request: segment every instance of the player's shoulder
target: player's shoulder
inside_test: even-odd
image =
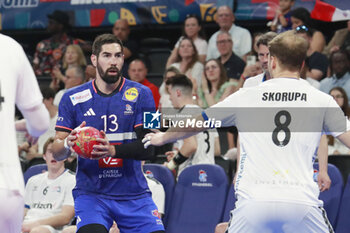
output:
[[[22,48],[20,44],[15,40],[12,38],[6,35],[0,33],[0,46],[2,50],[2,53],[7,53],[3,51],[11,51],[11,53],[16,54],[16,51],[12,51],[15,49],[16,50],[21,50]]]
[[[256,86],[263,82],[263,79],[265,74],[264,73],[260,73],[262,74],[259,74],[255,76],[250,77],[246,79],[243,85],[243,88],[252,87],[252,86]]]
[[[30,184],[36,184],[41,181],[47,178],[47,171],[34,175],[28,179],[27,185]]]

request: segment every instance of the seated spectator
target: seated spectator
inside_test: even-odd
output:
[[[48,171],[34,176],[30,178],[26,186],[25,198],[25,212],[22,227],[22,232],[25,233],[57,233],[61,231],[63,227],[69,224],[74,216],[74,203],[72,194],[72,190],[75,185],[75,176],[64,168],[64,161],[57,161],[53,158],[52,151],[52,144],[55,138],[49,138],[45,144],[44,149],[44,158],[48,167]]]
[[[237,84],[242,74],[246,64],[241,58],[234,54],[233,50],[232,52],[233,43],[232,39],[229,33],[225,32],[220,32],[217,37],[217,47],[220,54],[219,60],[223,65],[226,71],[227,76],[229,80],[234,82]]]
[[[217,36],[221,31],[227,32],[231,35],[233,43],[233,52],[244,60],[247,53],[251,52],[252,43],[252,39],[250,34],[248,30],[244,28],[238,26],[234,24],[235,18],[231,8],[228,6],[220,6],[217,11],[216,21],[220,28],[220,30],[213,34],[209,40],[208,47],[207,55],[206,59],[209,60],[209,59],[218,58],[220,55],[217,49]]]
[[[214,157],[216,154],[220,155],[220,147],[218,138],[218,134],[216,130],[208,130],[182,140],[178,140],[174,146],[174,150],[167,152],[169,163],[164,164],[171,170],[179,167],[177,175],[179,175],[187,166],[198,164],[215,164]],[[193,117],[202,112],[202,109],[197,105],[193,105],[192,94],[192,83],[189,78],[182,74],[178,74],[168,79],[166,83],[169,87],[170,99],[174,108],[178,110],[181,115],[188,115]]]
[[[274,20],[272,22],[270,29],[275,32],[280,33],[292,29],[291,16],[291,10],[294,5],[295,1],[293,0],[279,0],[279,7],[276,9],[275,14]]]
[[[333,52],[340,50],[338,49],[346,50],[349,54],[350,52],[350,20],[348,20],[347,23],[347,27],[336,31],[334,35],[326,47],[324,51],[324,53],[328,56]]]
[[[198,88],[201,84],[201,78],[203,71],[203,67],[202,63],[198,60],[198,53],[196,48],[193,42],[190,38],[184,37],[183,38],[179,44],[179,48],[177,52],[177,56],[174,63],[170,66],[172,66],[178,69],[181,73],[186,75],[189,79],[190,78],[193,84],[194,88],[194,90]]]
[[[205,64],[205,70],[201,87],[198,90],[198,101],[199,105],[203,108],[207,108],[226,98],[228,95],[232,94],[230,87],[238,84],[228,81],[225,69],[221,63],[216,59],[210,59]]]
[[[184,23],[184,24],[182,36],[179,38],[171,54],[168,59],[167,63],[167,67],[168,67],[175,62],[178,51],[179,45],[182,39],[185,37],[191,38],[198,52],[198,58],[200,62],[204,63],[206,59],[207,50],[208,46],[207,42],[205,39],[204,32],[202,27],[201,20],[198,16],[193,14],[190,14],[186,16]]]
[[[130,63],[128,73],[131,80],[140,83],[149,88],[152,92],[155,103],[156,109],[158,109],[160,97],[159,90],[157,86],[147,80],[146,75],[147,77],[147,69],[144,62],[143,61],[139,59],[135,59]]]
[[[312,52],[322,52],[326,44],[326,41],[322,32],[312,29],[311,21],[310,14],[308,10],[304,8],[297,8],[293,10],[292,9],[291,16],[292,27],[294,30],[299,26],[300,26],[304,25],[312,31],[312,37],[311,41],[310,46]]]
[[[65,77],[64,89],[60,90],[56,95],[54,101],[54,105],[57,106],[58,106],[61,99],[63,95],[66,91],[67,90],[73,87],[83,84],[85,80],[85,73],[83,69],[79,66],[74,66],[72,67],[71,67],[66,70]]]
[[[343,110],[344,114],[348,119],[350,115],[350,109],[348,101],[348,97],[344,89],[340,87],[335,87],[331,89],[329,93],[334,99],[341,108]],[[329,155],[334,154],[349,154],[350,156],[350,150],[341,142],[338,139],[328,135],[328,153]]]
[[[75,44],[71,45],[68,45],[64,54],[63,58],[63,62],[62,69],[58,66],[53,67],[52,76],[53,79],[51,88],[55,89],[53,90],[58,90],[58,86],[57,86],[59,82],[65,83],[66,79],[66,77],[61,73],[65,73],[65,71],[69,68],[73,66],[81,66],[83,70],[84,69],[86,68],[87,63],[83,52],[80,46]]]
[[[264,33],[262,32],[255,32],[253,35],[253,40],[252,47],[251,51],[247,54],[247,58],[246,60],[247,64],[245,65],[251,65],[255,64],[258,59],[258,51],[257,42],[259,39]]]
[[[112,31],[115,36],[122,41],[123,45],[124,60],[124,64],[122,69],[122,73],[125,77],[129,78],[128,73],[128,68],[130,63],[136,58],[137,58],[138,49],[138,45],[136,41],[129,38],[130,32],[129,24],[127,20],[125,19],[119,19],[115,21]]]
[[[60,65],[61,59],[65,51],[67,46],[71,44],[79,44],[84,47],[84,50],[89,50],[90,46],[85,42],[78,39],[74,39],[67,35],[67,32],[70,27],[69,21],[69,17],[67,13],[59,10],[55,10],[52,14],[47,15],[48,19],[49,19],[47,29],[51,36],[50,38],[39,42],[36,47],[33,62],[34,70],[36,75],[51,75],[52,71],[55,66]]]
[[[163,77],[163,81],[159,89],[160,97],[160,101],[159,103],[161,111],[163,107],[164,108],[171,108],[173,107],[171,102],[170,100],[170,96],[168,90],[168,86],[166,85],[166,81],[171,77],[177,75],[175,74],[180,74],[180,72],[177,68],[173,67],[168,67],[164,73]]]
[[[350,97],[350,78],[349,67],[350,69],[349,63],[350,61],[349,56],[346,51],[342,50],[340,50],[331,54],[329,59],[330,61],[330,68],[332,76],[324,79],[320,82],[320,90],[326,93],[330,93],[330,90],[334,87],[342,87],[345,91],[348,97],[349,95]]]
[[[305,61],[305,66],[303,67],[307,70],[306,71],[305,75],[307,79],[310,78],[319,81],[324,78],[327,74],[328,64],[328,60],[326,56],[320,52],[314,51],[310,48],[312,37],[312,29],[310,29],[304,25],[301,26],[299,26],[295,29],[298,35],[302,36],[308,43],[307,57]]]

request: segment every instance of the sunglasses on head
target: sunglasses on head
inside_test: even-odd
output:
[[[309,31],[309,28],[304,25],[296,27],[296,29],[294,29],[298,32],[299,31],[307,31],[305,32]]]

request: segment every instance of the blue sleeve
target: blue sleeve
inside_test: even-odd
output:
[[[58,116],[56,124],[56,131],[64,131],[69,132],[75,128],[76,127],[77,127],[74,115],[74,109],[71,101],[67,93],[65,93],[62,98],[59,105],[58,112]]]
[[[135,127],[143,124],[143,118],[144,112],[156,111],[155,110],[155,104],[153,96],[151,90],[147,87],[145,87],[141,89],[140,98],[138,98],[137,112],[136,115]]]

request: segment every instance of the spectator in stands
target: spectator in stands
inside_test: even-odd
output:
[[[89,45],[85,42],[81,40],[74,39],[67,35],[67,31],[70,27],[69,21],[69,17],[67,13],[59,10],[55,10],[52,14],[47,15],[49,20],[47,28],[48,32],[53,36],[48,39],[42,41],[37,44],[36,49],[34,56],[33,62],[34,70],[36,75],[51,75],[52,71],[55,66],[60,65],[61,59],[65,51],[67,46],[71,44],[79,44],[85,48],[82,50],[89,50]]]
[[[338,49],[346,50],[349,54],[350,52],[350,20],[348,20],[347,23],[347,27],[336,31],[330,42],[329,42],[324,51],[324,52],[327,56],[331,54],[331,53],[340,50]]]
[[[333,52],[330,56],[329,61],[330,59],[330,68],[332,76],[324,79],[320,82],[320,90],[326,93],[330,93],[330,91],[333,87],[337,87],[338,86],[343,88],[348,96],[350,96],[350,75],[349,70],[350,66],[349,63],[350,61],[349,56],[346,51],[342,50],[338,50],[340,51]]]
[[[164,164],[171,170],[179,166],[178,175],[188,166],[198,164],[215,164],[214,157],[216,154],[220,155],[220,148],[217,130],[210,130],[182,140],[177,141],[174,146],[174,150],[166,153],[168,157],[169,163]],[[190,115],[194,116],[203,111],[198,105],[193,104],[192,95],[192,88],[193,88],[191,80],[181,73],[168,79],[166,83],[169,87],[170,99],[175,109],[178,109],[180,114],[185,115]]]
[[[250,34],[248,30],[244,28],[234,25],[235,17],[230,6],[222,6],[218,8],[217,13],[216,21],[220,28],[220,30],[213,34],[209,40],[207,55],[207,60],[220,57],[220,55],[217,49],[217,36],[220,31],[228,32],[231,36],[233,41],[233,52],[238,56],[245,60],[245,55],[251,51],[252,43],[252,39]]]
[[[85,73],[83,69],[79,66],[74,66],[67,69],[65,75],[65,84],[64,89],[60,90],[56,95],[54,101],[54,105],[57,106],[58,106],[61,99],[63,95],[66,91],[67,90],[73,87],[83,84],[85,80]]]
[[[138,49],[138,45],[136,41],[129,38],[130,32],[129,24],[127,20],[125,19],[118,19],[114,24],[112,31],[115,36],[122,41],[124,50],[124,63],[122,71],[122,73],[125,77],[129,78],[128,73],[128,67],[131,62],[136,58],[137,58]]]
[[[205,64],[205,70],[201,86],[198,90],[198,101],[199,105],[203,108],[207,108],[226,98],[228,95],[232,94],[231,89],[228,87],[237,85],[236,83],[230,82],[228,80],[224,66],[216,59],[209,59]]]
[[[299,26],[305,25],[307,28],[311,29],[312,25],[311,21],[310,14],[307,9],[303,8],[295,8],[291,13],[292,28],[295,29]],[[318,52],[322,52],[325,46],[326,42],[324,36],[321,32],[314,29],[312,29],[312,37],[311,41],[310,46],[312,52],[316,51]]]
[[[204,63],[206,59],[207,50],[208,46],[207,42],[205,39],[204,31],[202,27],[201,20],[198,16],[193,14],[190,14],[186,16],[184,23],[184,24],[182,36],[179,38],[171,54],[168,59],[167,63],[167,67],[168,67],[175,62],[178,51],[179,45],[182,39],[185,37],[191,38],[198,52],[198,58],[200,62]]]
[[[55,66],[53,69],[52,74],[53,81],[52,79],[52,85],[49,85],[56,91],[58,86],[57,86],[59,82],[65,83],[66,79],[66,77],[61,73],[65,73],[65,72],[69,67],[76,66],[81,66],[84,70],[86,67],[87,63],[83,52],[80,46],[76,44],[71,44],[73,45],[68,45],[64,54],[63,59],[62,58],[63,62],[62,68],[61,70],[59,66]]]
[[[293,0],[279,0],[279,8],[277,8],[275,12],[275,16],[270,28],[272,32],[273,31],[280,33],[292,29],[291,14],[291,9],[294,5],[295,1]]]
[[[177,68],[173,67],[168,67],[164,73],[163,77],[163,81],[159,89],[160,97],[159,106],[160,104],[160,108],[162,111],[162,108],[171,108],[173,107],[172,104],[170,100],[170,94],[169,96],[168,86],[166,85],[166,81],[171,77],[177,74],[180,74],[180,72]]]
[[[53,158],[52,149],[52,144],[55,138],[49,138],[44,146],[44,158],[48,167],[48,171],[44,173],[36,175],[30,178],[26,186],[25,201],[25,211],[22,229],[22,233],[50,233],[59,232],[65,225],[69,224],[74,216],[74,203],[72,194],[72,190],[75,185],[75,176],[64,168],[64,161],[57,161]]]
[[[256,32],[254,33],[253,34],[253,39],[252,48],[250,53],[248,53],[246,61],[247,62],[246,65],[250,65],[255,64],[258,59],[258,51],[257,42],[259,39],[264,33],[262,32]]]
[[[334,99],[341,108],[343,110],[345,117],[346,115],[349,119],[350,113],[350,109],[348,101],[348,97],[344,89],[340,87],[335,87],[331,89],[329,93]],[[328,153],[329,155],[334,154],[350,154],[350,150],[342,143],[336,138],[335,138],[330,135],[328,135]]]
[[[237,85],[240,78],[243,72],[246,63],[232,51],[233,46],[233,42],[231,37],[229,33],[227,32],[220,32],[217,37],[217,48],[220,54],[219,60],[223,65],[226,71],[227,76],[230,80],[234,81]]]
[[[189,79],[190,78],[193,84],[193,89],[196,90],[201,84],[201,78],[203,71],[203,65],[198,59],[198,53],[196,48],[193,42],[190,38],[184,37],[183,37],[179,44],[179,50],[178,48],[177,56],[175,61],[176,62],[171,65],[172,66],[178,69],[181,73],[186,75]]]
[[[128,73],[131,80],[142,84],[148,87],[152,92],[155,103],[156,109],[158,109],[160,97],[159,90],[157,86],[147,80],[146,75],[147,77],[147,69],[144,62],[143,61],[139,59],[135,59],[130,63]]]
[[[324,78],[327,74],[328,65],[328,61],[327,57],[323,54],[319,52],[315,51],[311,49],[312,37],[312,29],[311,29],[304,25],[300,26],[299,26],[295,29],[298,35],[302,36],[308,43],[307,57],[305,61],[305,67],[304,65],[305,72],[305,76],[309,81],[311,77],[311,79],[319,81]],[[311,84],[314,85],[313,82],[315,81],[311,81]]]

